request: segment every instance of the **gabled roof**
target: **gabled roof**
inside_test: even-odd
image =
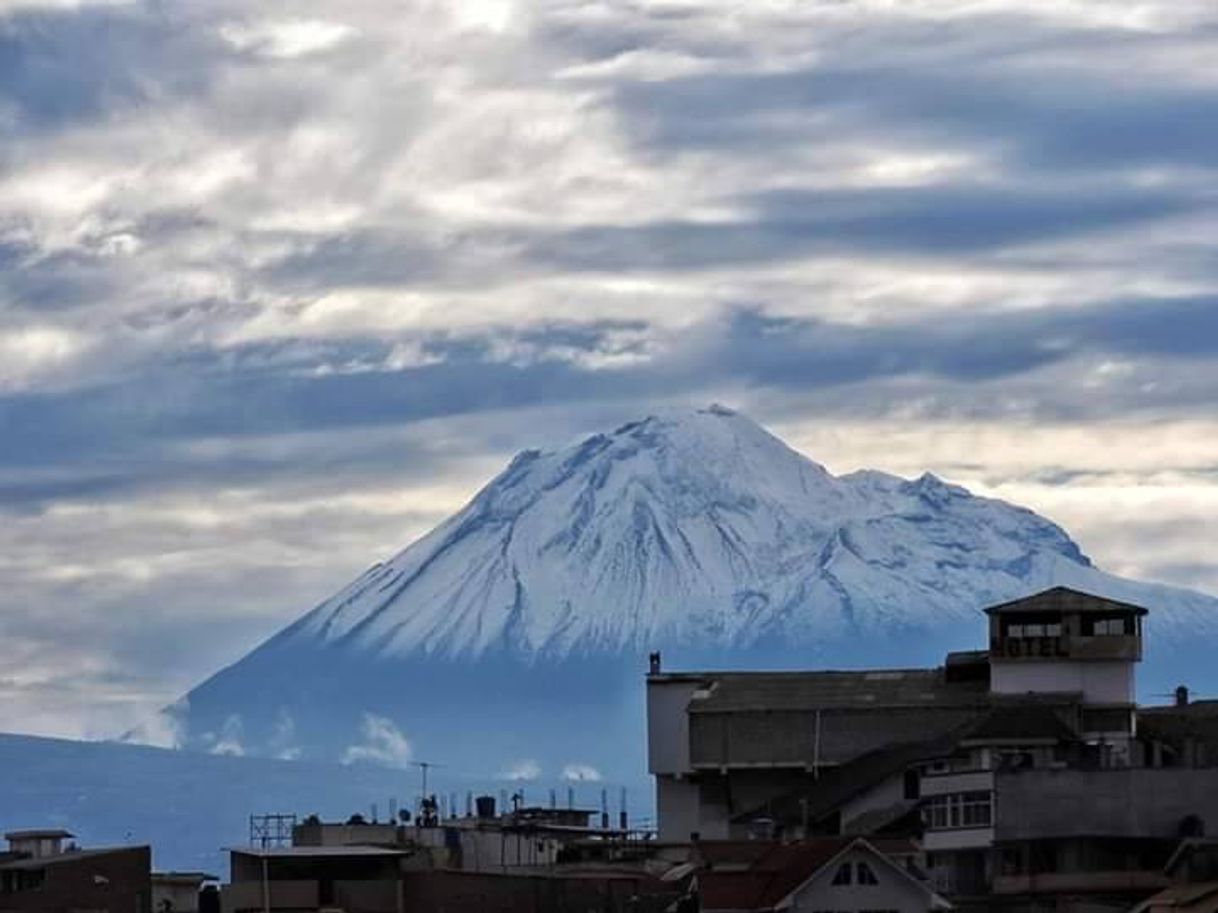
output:
[[[1107,598],[1062,586],[1058,586],[1022,598],[987,607],[984,612],[988,615],[1016,612],[1077,613],[1089,614],[1094,613],[1106,614],[1128,612],[1140,615],[1148,615],[1148,610],[1144,607]]]
[[[716,871],[713,867],[697,875],[700,905],[703,910],[727,910],[754,911],[771,910],[854,841],[849,839],[833,838],[788,844],[770,844],[742,871]]]
[[[793,895],[822,871],[835,865],[838,860],[855,850],[867,853],[881,867],[896,874],[927,895],[929,908],[939,910],[951,909],[950,905],[927,885],[915,878],[865,839],[856,837],[823,839],[789,844],[771,844],[769,850],[757,858],[746,870],[717,872],[713,869],[698,874],[698,888],[701,908],[706,911],[772,911],[789,907]]]

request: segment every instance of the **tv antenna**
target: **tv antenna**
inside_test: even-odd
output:
[[[428,797],[428,774],[431,769],[444,767],[445,765],[439,763],[427,761],[408,761],[409,765],[419,768],[421,773],[421,795],[424,800]]]

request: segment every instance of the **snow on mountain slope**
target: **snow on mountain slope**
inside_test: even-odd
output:
[[[772,637],[809,641],[836,633],[932,625],[971,617],[986,604],[1062,582],[1129,597],[1129,586],[1096,570],[1062,529],[1025,509],[977,497],[928,475],[911,482],[870,470],[837,478],[739,414],[715,406],[703,411],[649,418],[560,451],[524,451],[459,513],[387,563],[375,566],[304,619],[293,634],[380,655],[474,656],[501,646],[531,656],[626,650],[665,643],[746,645]],[[1179,596],[1179,609],[1213,603]]]
[[[1150,607],[1144,682],[1159,690],[1208,674],[1218,601],[1202,594],[1119,579],[1096,569],[1062,528],[1024,508],[980,497],[926,474],[913,482],[870,470],[836,477],[742,416],[716,407],[644,419],[553,452],[524,451],[452,518],[193,690],[159,722],[174,728],[181,746],[200,750],[335,760],[365,754],[363,726],[370,717],[392,721],[413,749],[475,772],[527,760],[550,771],[589,766],[641,776],[641,676],[646,651],[662,649],[666,661],[689,666],[803,668],[937,665],[947,650],[985,646],[982,607],[1061,584]]]

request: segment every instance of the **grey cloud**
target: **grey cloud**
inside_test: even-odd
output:
[[[78,125],[84,121],[104,118],[121,108],[162,101],[169,96],[201,93],[208,83],[207,50],[218,51],[204,31],[191,28],[185,19],[141,3],[128,7],[86,7],[79,9],[34,9],[8,14],[0,25],[0,100],[16,113],[16,130],[38,132]]]
[[[373,364],[386,355],[389,344],[346,343],[284,355],[284,346],[251,346],[241,355],[171,360],[123,384],[62,393],[15,395],[0,399],[0,431],[9,443],[0,459],[0,469],[25,472],[25,482],[8,482],[6,501],[13,505],[143,484],[250,478],[271,471],[318,472],[329,461],[354,473],[402,456],[399,451],[362,450],[358,442],[337,443],[322,457],[288,448],[271,459],[238,454],[189,459],[171,449],[178,442],[212,438],[220,440],[406,425],[432,419],[544,404],[690,396],[734,384],[805,392],[848,387],[855,402],[874,392],[865,385],[903,377],[932,377],[942,400],[967,399],[967,387],[954,394],[950,385],[1014,378],[1088,355],[1201,359],[1211,371],[1218,352],[1218,311],[1212,298],[1117,301],[1069,309],[979,315],[972,319],[926,320],[897,325],[855,326],[810,319],[768,317],[762,310],[745,308],[693,330],[659,354],[627,370],[596,370],[549,353],[556,347],[594,352],[605,345],[606,334],[624,327],[646,338],[638,322],[576,324],[431,337],[421,345],[437,362],[404,369],[322,374],[305,370],[311,360],[360,359]],[[501,361],[494,344],[513,340],[534,347],[526,360]],[[1153,392],[1140,392],[1120,407],[1171,406]],[[1098,416],[1115,406],[1097,391],[1089,408]],[[29,473],[57,466],[69,474],[50,478]]]
[[[882,19],[858,31],[841,30],[838,41],[818,35],[818,64],[795,69],[762,70],[741,50],[720,58],[711,72],[657,80],[620,80],[610,85],[636,139],[658,151],[704,149],[766,157],[776,148],[848,140],[884,140],[1000,154],[1016,169],[1105,169],[1158,163],[1212,167],[1218,130],[1218,93],[1210,86],[1172,84],[1150,74],[1141,79],[1115,79],[1110,69],[1095,73],[1089,65],[1121,55],[1134,71],[1142,53],[1167,53],[1182,36],[1143,36],[1089,29],[1050,29],[1026,17],[979,17],[949,26],[895,25]],[[1038,68],[1022,61],[1051,53],[1072,63]]]
[[[602,271],[719,268],[731,264],[752,264],[833,253],[900,253],[939,257],[957,257],[993,252],[1010,246],[1059,239],[1141,223],[1188,211],[1199,205],[1193,197],[1171,190],[1152,192],[1119,188],[1055,193],[1019,188],[941,185],[924,187],[834,191],[769,191],[739,200],[758,214],[739,223],[671,222],[631,226],[582,227],[537,241],[531,255],[538,261],[562,268]]]

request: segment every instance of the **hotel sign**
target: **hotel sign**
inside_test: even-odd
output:
[[[1070,658],[1070,653],[1067,643],[1067,638],[1060,636],[1039,636],[1037,637],[1018,637],[992,638],[990,650],[991,656],[1010,658]]]

